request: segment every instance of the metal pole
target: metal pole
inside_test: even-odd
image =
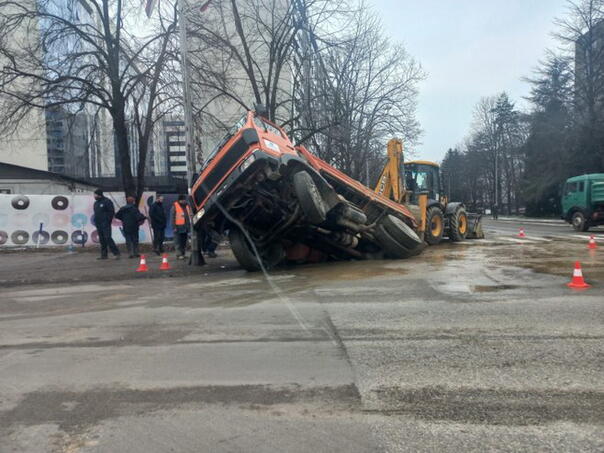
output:
[[[195,159],[195,155],[193,147],[194,139],[193,135],[192,108],[190,90],[190,78],[188,64],[187,20],[185,5],[185,0],[178,0],[180,27],[179,31],[180,37],[181,63],[183,79],[183,103],[185,118],[185,139],[187,170],[187,183],[188,193],[190,196],[192,192],[193,178],[196,170]],[[189,216],[191,231],[191,257],[189,263],[192,265],[198,265],[205,264],[201,251],[197,233],[193,226],[192,216]]]
[[[190,194],[190,187],[191,189],[193,175],[195,174],[195,158],[193,148],[193,137],[192,108],[190,92],[190,78],[188,66],[187,20],[184,6],[185,0],[178,0],[180,23],[180,46],[182,62],[183,88],[183,103],[185,119],[185,138],[187,169],[187,185]]]

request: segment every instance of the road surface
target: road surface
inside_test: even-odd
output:
[[[64,269],[80,268],[87,255],[36,256],[37,283],[25,282],[0,289],[0,452],[27,452],[363,452],[604,451],[604,247],[589,252],[585,239],[562,227],[525,224],[527,239],[519,240],[514,222],[487,222],[488,240],[432,247],[410,260],[336,263],[280,269],[266,276],[241,272],[224,249],[220,259],[232,264],[167,278],[140,278],[122,262],[121,278],[70,281]],[[591,289],[577,293],[567,288],[575,259],[582,261]],[[7,257],[0,266],[5,278],[12,262],[22,271],[30,257]],[[97,275],[109,274],[114,262],[104,262]]]

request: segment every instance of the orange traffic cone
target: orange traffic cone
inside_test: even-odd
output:
[[[521,238],[525,238],[526,236],[524,229],[524,228],[521,227],[519,231],[518,237]]]
[[[161,270],[170,270],[171,268],[169,264],[167,254],[163,254],[162,258],[162,262],[159,268]]]
[[[585,289],[591,286],[585,282],[583,277],[580,262],[576,261],[571,282],[567,283],[567,286],[574,289]]]
[[[147,266],[146,261],[145,255],[141,255],[140,260],[139,266],[136,270],[136,272],[146,272],[149,270]]]
[[[591,235],[588,244],[588,248],[592,250],[597,248],[597,246],[594,235]]]

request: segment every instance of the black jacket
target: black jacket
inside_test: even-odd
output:
[[[103,197],[95,201],[94,206],[94,216],[95,224],[97,227],[103,227],[110,226],[113,219],[115,213],[113,204],[111,200],[105,197]]]
[[[165,211],[162,203],[155,201],[151,206],[149,212],[149,217],[151,222],[152,228],[158,230],[165,229],[167,224],[167,219]]]
[[[146,218],[139,210],[137,206],[132,204],[127,204],[119,209],[115,216],[118,219],[122,221],[123,227],[125,231],[136,231]]]

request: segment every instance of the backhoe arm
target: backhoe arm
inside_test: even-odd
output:
[[[375,191],[377,193],[400,203],[403,198],[405,190],[400,171],[403,152],[403,145],[401,140],[394,138],[387,142],[387,152],[388,160],[378,180]]]

